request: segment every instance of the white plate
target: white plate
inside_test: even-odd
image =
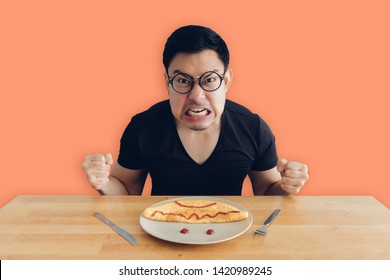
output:
[[[224,199],[212,197],[198,196],[193,196],[189,197],[183,197],[165,200],[164,200],[150,206],[155,206],[169,202],[172,202],[178,200],[198,200],[196,199],[211,200],[221,202],[237,207],[238,209],[248,211],[248,218],[244,220],[236,222],[224,223],[198,224],[194,224],[170,222],[164,222],[151,220],[146,218],[141,214],[140,219],[140,225],[146,232],[155,237],[164,240],[177,243],[188,244],[211,244],[226,241],[234,238],[244,233],[251,226],[253,219],[251,214],[248,209],[237,203]],[[179,232],[184,228],[188,228],[189,232],[188,234],[183,234]],[[206,234],[208,229],[213,229],[215,233],[211,235]]]

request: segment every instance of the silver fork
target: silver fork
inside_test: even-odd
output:
[[[270,225],[270,224],[273,220],[279,213],[281,210],[282,209],[277,209],[273,211],[273,212],[267,219],[261,227],[254,231],[254,232],[258,234],[265,235],[267,234],[267,230],[266,227]]]

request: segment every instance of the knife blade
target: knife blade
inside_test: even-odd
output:
[[[134,246],[137,242],[134,236],[122,228],[118,226],[113,223],[107,218],[99,212],[95,212],[93,215],[104,223],[109,226],[117,233],[125,239],[131,244]]]

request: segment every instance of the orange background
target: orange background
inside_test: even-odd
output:
[[[261,115],[268,122],[276,136],[279,156],[308,163],[310,178],[301,195],[373,195],[389,208],[390,202],[388,171],[390,154],[388,129],[390,117],[389,103],[390,87],[390,8],[387,1],[202,1],[87,1],[0,1],[0,21],[1,163],[0,207],[19,194],[37,194],[92,195],[97,194],[88,184],[81,168],[82,157],[87,153],[111,152],[116,159],[122,133],[132,115],[146,109],[154,103],[167,98],[163,82],[162,52],[166,39],[174,29],[187,24],[197,24],[212,27],[226,40],[231,53],[231,67],[234,71],[234,81],[227,97]],[[248,179],[245,194],[250,194]]]

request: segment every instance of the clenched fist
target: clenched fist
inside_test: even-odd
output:
[[[281,183],[281,189],[290,194],[295,194],[299,192],[301,188],[309,178],[308,173],[308,168],[306,164],[298,162],[288,161],[285,159],[280,159],[277,164],[277,169],[280,173],[282,178]]]
[[[82,166],[87,176],[89,183],[97,190],[101,189],[108,183],[109,179],[109,175],[110,167],[113,163],[113,159],[111,154],[92,154],[90,155],[86,155],[83,161]]]

